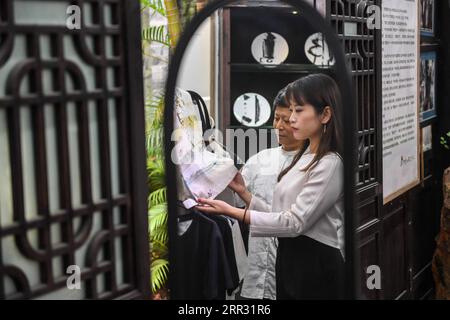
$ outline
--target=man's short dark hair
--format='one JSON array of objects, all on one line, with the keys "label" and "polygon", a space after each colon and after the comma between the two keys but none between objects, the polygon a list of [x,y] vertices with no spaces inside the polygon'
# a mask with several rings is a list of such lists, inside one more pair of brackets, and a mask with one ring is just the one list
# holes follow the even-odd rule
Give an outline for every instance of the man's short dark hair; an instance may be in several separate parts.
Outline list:
[{"label": "man's short dark hair", "polygon": [[273,112],[275,112],[276,107],[280,107],[289,108],[289,104],[286,98],[286,87],[279,91],[273,102],[272,109]]}]

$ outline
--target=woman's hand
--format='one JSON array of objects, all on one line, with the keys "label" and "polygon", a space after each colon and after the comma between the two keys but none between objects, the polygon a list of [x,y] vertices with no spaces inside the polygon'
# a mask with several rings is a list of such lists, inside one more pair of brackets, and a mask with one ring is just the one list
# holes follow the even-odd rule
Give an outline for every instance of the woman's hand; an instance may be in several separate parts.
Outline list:
[{"label": "woman's hand", "polygon": [[224,215],[230,216],[233,212],[233,209],[237,209],[227,203],[223,201],[219,200],[213,200],[200,198],[196,200],[201,205],[194,207],[200,211],[211,214]]},{"label": "woman's hand", "polygon": [[225,215],[240,221],[244,221],[245,223],[250,224],[250,215],[246,215],[243,209],[236,208],[223,201],[219,200],[201,199],[196,199],[200,205],[194,207],[200,211],[210,214]]},{"label": "woman's hand", "polygon": [[247,189],[243,178],[240,172],[238,172],[235,176],[233,180],[229,183],[228,187],[240,195],[244,193]]},{"label": "woman's hand", "polygon": [[247,206],[249,206],[252,198],[252,195],[248,190],[245,185],[245,183],[243,178],[240,172],[238,172],[235,176],[233,180],[229,183],[228,187],[238,194],[241,199],[245,202]]}]

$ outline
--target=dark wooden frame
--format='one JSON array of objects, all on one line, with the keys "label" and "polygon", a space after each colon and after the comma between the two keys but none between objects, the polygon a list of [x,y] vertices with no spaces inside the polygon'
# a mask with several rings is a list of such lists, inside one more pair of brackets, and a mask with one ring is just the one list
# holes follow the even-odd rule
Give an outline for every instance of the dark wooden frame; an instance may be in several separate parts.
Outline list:
[{"label": "dark wooden frame", "polygon": [[[174,241],[177,230],[177,205],[176,168],[170,157],[174,144],[171,138],[173,127],[173,118],[175,89],[178,73],[183,55],[190,40],[195,31],[205,19],[218,9],[234,2],[234,0],[218,0],[210,3],[194,17],[181,36],[170,65],[166,87],[164,123],[166,164],[166,175],[168,199],[169,221],[169,252],[171,266],[169,280],[169,286],[173,291],[174,287],[170,282],[177,264],[175,253],[177,249]],[[335,54],[336,62],[336,73],[337,81],[341,89],[343,100],[348,110],[354,110],[353,97],[348,68],[339,41],[330,27],[319,13],[304,1],[282,0],[288,4],[304,13],[308,20],[316,25],[322,30],[329,45]],[[355,139],[354,112],[349,112],[342,120],[344,128],[344,139],[345,143],[343,156],[344,162],[344,180],[345,230],[354,230],[355,209],[354,204],[354,175],[355,155],[354,151]],[[345,234],[346,253],[345,290],[346,298],[351,299],[355,297],[355,281],[355,267],[354,234],[350,231]]]},{"label": "dark wooden frame", "polygon": [[148,234],[148,190],[147,167],[146,163],[147,155],[145,144],[145,118],[144,101],[143,72],[141,39],[141,8],[139,0],[123,0],[124,4],[125,28],[125,60],[128,67],[127,78],[129,86],[128,87],[127,96],[130,108],[129,121],[129,139],[131,159],[131,179],[135,182],[131,184],[132,202],[134,209],[135,222],[133,227],[135,243],[135,270],[138,281],[136,285],[136,290],[127,296],[121,298],[137,298],[150,299],[151,290],[150,285],[150,250]]}]

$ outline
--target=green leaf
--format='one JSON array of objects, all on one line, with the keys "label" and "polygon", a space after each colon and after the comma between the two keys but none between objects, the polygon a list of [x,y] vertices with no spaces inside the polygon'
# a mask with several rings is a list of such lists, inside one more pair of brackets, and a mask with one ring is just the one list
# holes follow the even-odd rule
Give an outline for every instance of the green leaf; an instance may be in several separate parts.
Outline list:
[{"label": "green leaf", "polygon": [[163,93],[154,93],[152,97],[147,101],[145,107],[148,109],[154,109],[158,111],[162,111],[164,106],[164,101],[165,97]]},{"label": "green leaf", "polygon": [[151,284],[153,293],[154,293],[162,287],[166,282],[168,278],[169,267],[169,263],[167,259],[157,259],[151,262]]},{"label": "green leaf", "polygon": [[153,253],[159,257],[164,258],[167,256],[168,252],[168,244],[165,242],[160,241],[156,239],[153,239],[151,242],[151,247],[152,253]]},{"label": "green leaf", "polygon": [[163,153],[163,143],[164,131],[162,127],[160,128],[147,130],[146,140],[147,156],[150,157],[156,157],[162,159]]},{"label": "green leaf", "polygon": [[[151,245],[156,242],[160,242],[166,245],[168,245],[168,234],[167,225],[162,225],[152,231],[154,232],[150,234],[150,241]],[[162,255],[162,253],[158,253],[161,255]]]},{"label": "green leaf", "polygon": [[147,157],[155,157],[159,159],[163,159],[163,143],[164,131],[163,124],[164,102],[164,96],[160,95],[155,95],[146,105],[146,139]]},{"label": "green leaf", "polygon": [[196,13],[196,1],[194,0],[183,0],[181,3],[180,11],[181,11],[182,22],[183,28],[186,26]]},{"label": "green leaf", "polygon": [[149,214],[149,232],[151,236],[151,237],[155,237],[155,233],[161,232],[160,228],[162,227],[167,230],[167,217],[168,217],[166,204],[161,204],[154,206],[150,207]]},{"label": "green leaf", "polygon": [[154,94],[152,98],[147,102],[146,106],[146,142],[147,156],[163,160],[163,140],[164,136],[163,123],[164,101],[164,95],[160,94]]},{"label": "green leaf", "polygon": [[163,16],[166,16],[166,13],[164,5],[162,0],[141,0],[141,5],[145,6],[146,7],[151,8]]},{"label": "green leaf", "polygon": [[142,39],[151,42],[157,42],[163,44],[167,46],[170,46],[169,34],[168,33],[165,26],[155,26],[151,27],[145,28],[142,31]]},{"label": "green leaf", "polygon": [[147,166],[148,178],[150,185],[150,192],[152,192],[161,188],[165,187],[165,169],[164,162],[160,159],[149,157],[147,160]]},{"label": "green leaf", "polygon": [[166,189],[165,187],[156,190],[149,195],[149,201],[150,207],[162,204],[166,202]]}]

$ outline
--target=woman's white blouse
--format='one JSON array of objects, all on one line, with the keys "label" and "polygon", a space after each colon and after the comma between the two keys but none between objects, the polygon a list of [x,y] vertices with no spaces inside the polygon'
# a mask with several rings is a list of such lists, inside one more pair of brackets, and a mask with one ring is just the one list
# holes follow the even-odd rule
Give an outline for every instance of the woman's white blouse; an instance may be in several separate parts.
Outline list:
[{"label": "woman's white blouse", "polygon": [[314,159],[314,154],[305,153],[296,164],[282,179],[275,188],[271,207],[257,197],[253,195],[249,208],[251,224],[250,231],[252,236],[296,237],[300,235],[305,235],[327,245],[340,249],[343,255],[344,243],[344,231],[343,222],[344,218],[343,201],[343,162],[339,155],[332,153],[325,155],[313,168],[306,172],[302,170]]}]

